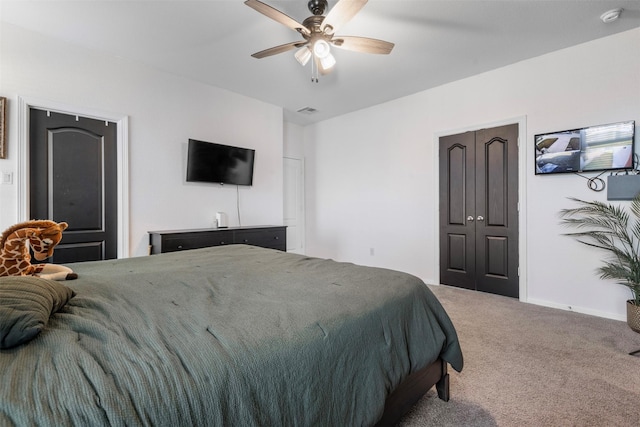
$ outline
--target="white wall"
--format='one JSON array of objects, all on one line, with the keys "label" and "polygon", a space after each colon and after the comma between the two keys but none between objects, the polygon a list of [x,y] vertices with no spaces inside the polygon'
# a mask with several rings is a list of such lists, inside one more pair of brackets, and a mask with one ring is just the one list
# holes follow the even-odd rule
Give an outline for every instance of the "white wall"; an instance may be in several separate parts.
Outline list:
[{"label": "white wall", "polygon": [[103,55],[3,23],[0,32],[0,96],[8,97],[8,159],[0,161],[0,171],[14,173],[14,185],[0,185],[0,231],[23,218],[18,218],[17,165],[18,144],[16,102],[18,96],[40,99],[84,109],[114,113],[129,116],[130,202],[130,233],[129,250],[131,255],[146,255],[149,230],[211,227],[216,211],[226,211],[231,226],[238,224],[236,205],[236,186],[185,183],[186,146],[188,138],[192,138],[256,149],[256,160],[253,187],[238,187],[242,225],[282,224],[283,194],[282,185],[283,115],[281,108],[223,90],[180,78],[119,58]]},{"label": "white wall", "polygon": [[412,273],[432,284],[437,279],[437,187],[437,136],[475,128],[513,118],[526,117],[526,139],[520,143],[525,169],[520,171],[522,205],[527,207],[526,222],[520,224],[520,234],[526,243],[521,252],[521,266],[527,266],[521,278],[528,288],[523,300],[615,318],[623,319],[628,291],[621,286],[599,280],[594,271],[603,255],[559,234],[567,231],[559,226],[558,210],[572,205],[565,198],[572,196],[584,199],[606,201],[606,191],[599,194],[588,189],[586,180],[574,175],[534,176],[533,136],[537,133],[636,119],[636,141],[640,147],[640,28],[535,58],[304,128],[307,181],[307,254],[396,269]]}]

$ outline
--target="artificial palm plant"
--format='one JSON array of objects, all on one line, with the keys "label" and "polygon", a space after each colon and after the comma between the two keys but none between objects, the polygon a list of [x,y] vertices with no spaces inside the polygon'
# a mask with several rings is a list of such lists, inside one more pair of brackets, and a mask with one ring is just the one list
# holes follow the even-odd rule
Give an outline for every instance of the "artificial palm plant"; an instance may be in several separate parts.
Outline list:
[{"label": "artificial palm plant", "polygon": [[[633,219],[625,209],[621,207],[597,201],[585,201],[574,198],[569,198],[580,205],[575,208],[560,210],[560,215],[563,224],[572,227],[578,231],[564,234],[573,237],[583,244],[601,249],[609,252],[610,258],[603,260],[604,264],[597,269],[602,279],[613,279],[630,290],[633,297],[628,303],[634,306],[633,310],[640,310],[640,194],[631,201],[630,209]],[[637,332],[637,325],[628,317],[629,326]]]}]

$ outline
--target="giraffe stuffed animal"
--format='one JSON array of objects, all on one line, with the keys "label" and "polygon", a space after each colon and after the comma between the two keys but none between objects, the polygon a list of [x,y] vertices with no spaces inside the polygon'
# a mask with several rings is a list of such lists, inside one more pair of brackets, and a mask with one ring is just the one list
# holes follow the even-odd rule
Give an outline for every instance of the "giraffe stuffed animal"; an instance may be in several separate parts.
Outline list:
[{"label": "giraffe stuffed animal", "polygon": [[36,260],[41,261],[49,257],[53,254],[55,246],[59,243],[62,237],[62,233],[69,225],[65,222],[58,223],[48,220],[32,220],[17,224],[5,230],[0,238],[0,276],[37,276],[53,280],[69,280],[76,279],[77,275],[69,267],[47,263],[31,265],[30,246],[33,250]]}]

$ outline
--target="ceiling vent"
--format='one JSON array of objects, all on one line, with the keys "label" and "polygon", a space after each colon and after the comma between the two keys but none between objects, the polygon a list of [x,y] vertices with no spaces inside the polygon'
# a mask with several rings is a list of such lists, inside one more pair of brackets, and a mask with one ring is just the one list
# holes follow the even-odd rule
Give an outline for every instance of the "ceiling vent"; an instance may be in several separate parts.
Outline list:
[{"label": "ceiling vent", "polygon": [[318,110],[314,108],[310,107],[305,107],[298,110],[296,111],[299,113],[310,115],[316,113]]}]

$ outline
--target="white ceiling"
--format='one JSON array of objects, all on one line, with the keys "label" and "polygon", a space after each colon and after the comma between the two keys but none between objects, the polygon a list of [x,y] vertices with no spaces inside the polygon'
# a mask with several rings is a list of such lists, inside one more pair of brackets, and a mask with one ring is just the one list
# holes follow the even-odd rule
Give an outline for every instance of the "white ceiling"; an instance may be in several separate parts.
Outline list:
[{"label": "white ceiling", "polygon": [[[303,68],[295,60],[291,51],[263,59],[252,59],[251,53],[300,39],[297,33],[244,5],[243,0],[167,0],[120,1],[116,0],[64,1],[0,0],[0,19],[43,34],[113,55],[139,61],[153,67],[283,107],[286,121],[304,125],[360,109],[543,54],[640,26],[640,0],[372,0],[337,34],[371,37],[396,43],[391,55],[374,55],[333,49],[338,64],[332,74],[320,78],[319,83],[312,83],[310,64]],[[263,0],[301,23],[309,14],[306,0]],[[617,7],[625,8],[619,20],[605,25],[599,18],[602,13]],[[296,112],[304,106],[319,110],[311,115]],[[330,9],[337,0],[329,0]]]}]

